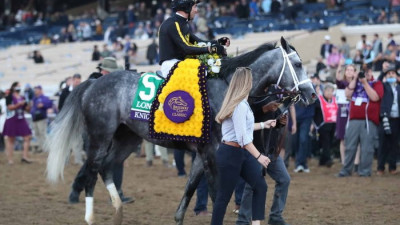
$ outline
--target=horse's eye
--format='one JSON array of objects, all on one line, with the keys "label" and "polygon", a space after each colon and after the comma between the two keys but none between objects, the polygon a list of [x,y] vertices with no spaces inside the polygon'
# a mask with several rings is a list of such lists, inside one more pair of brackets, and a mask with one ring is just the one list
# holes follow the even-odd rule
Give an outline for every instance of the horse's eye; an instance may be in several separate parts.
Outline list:
[{"label": "horse's eye", "polygon": [[302,66],[302,64],[300,63],[295,63],[295,65],[297,68],[301,68]]}]

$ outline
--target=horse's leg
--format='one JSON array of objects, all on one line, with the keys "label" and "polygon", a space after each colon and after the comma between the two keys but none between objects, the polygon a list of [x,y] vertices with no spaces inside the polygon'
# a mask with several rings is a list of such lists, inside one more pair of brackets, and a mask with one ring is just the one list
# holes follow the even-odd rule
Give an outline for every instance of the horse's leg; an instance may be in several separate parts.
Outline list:
[{"label": "horse's leg", "polygon": [[184,215],[186,211],[190,201],[200,181],[200,179],[203,173],[203,163],[201,157],[196,156],[193,162],[189,176],[188,180],[186,184],[184,194],[179,205],[175,215],[175,220],[177,225],[182,225],[183,223]]},{"label": "horse's leg", "polygon": [[215,146],[218,145],[214,143],[210,143],[201,148],[199,148],[198,153],[200,156],[203,162],[203,170],[208,182],[208,188],[209,194],[213,203],[215,202],[216,196],[216,175],[215,154]]},{"label": "horse's leg", "polygon": [[108,191],[110,195],[113,207],[115,208],[114,221],[114,225],[118,225],[122,224],[123,215],[123,211],[122,202],[119,195],[118,191],[114,183],[113,176],[113,166],[117,164],[122,164],[125,160],[134,150],[141,143],[142,139],[133,133],[129,128],[122,124],[117,130],[113,138],[112,145],[110,149],[110,153],[107,157],[105,161],[104,165],[100,173]]},{"label": "horse's leg", "polygon": [[105,137],[102,135],[97,136],[93,135],[89,146],[87,162],[86,177],[86,183],[85,187],[86,199],[85,197],[86,206],[85,221],[90,225],[94,224],[93,201],[93,194],[96,182],[97,182],[97,175],[102,167],[105,159],[108,153],[107,149],[108,149],[111,142],[111,137]]}]

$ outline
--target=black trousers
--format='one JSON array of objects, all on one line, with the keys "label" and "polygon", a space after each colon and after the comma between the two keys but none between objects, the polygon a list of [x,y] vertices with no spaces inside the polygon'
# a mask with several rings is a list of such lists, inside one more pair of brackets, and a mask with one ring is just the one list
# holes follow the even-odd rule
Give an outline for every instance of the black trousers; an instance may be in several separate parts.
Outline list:
[{"label": "black trousers", "polygon": [[385,167],[386,161],[389,165],[389,171],[393,171],[396,170],[396,159],[399,148],[398,147],[398,143],[400,120],[399,118],[389,118],[389,121],[391,130],[391,134],[389,135],[385,134],[382,122],[379,128],[379,130],[380,146],[378,150],[378,170],[383,171],[385,170]]},{"label": "black trousers", "polygon": [[324,165],[328,162],[332,160],[331,155],[331,148],[336,128],[336,124],[334,123],[326,123],[318,130],[319,134],[319,142],[322,148],[322,151],[319,162],[319,165]]}]

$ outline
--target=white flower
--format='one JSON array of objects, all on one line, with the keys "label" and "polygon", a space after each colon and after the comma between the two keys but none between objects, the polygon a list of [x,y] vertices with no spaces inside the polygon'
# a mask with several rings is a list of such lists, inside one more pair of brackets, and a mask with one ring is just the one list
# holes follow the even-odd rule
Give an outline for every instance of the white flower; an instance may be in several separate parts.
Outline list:
[{"label": "white flower", "polygon": [[221,59],[217,59],[214,65],[217,66],[221,66]]},{"label": "white flower", "polygon": [[211,69],[213,73],[219,73],[220,71],[220,67],[218,66],[212,66]]},{"label": "white flower", "polygon": [[208,45],[204,42],[200,42],[196,44],[198,45],[196,46],[201,47],[205,47]]},{"label": "white flower", "polygon": [[212,58],[208,59],[207,63],[209,66],[213,66],[215,61],[213,60],[215,59]]}]

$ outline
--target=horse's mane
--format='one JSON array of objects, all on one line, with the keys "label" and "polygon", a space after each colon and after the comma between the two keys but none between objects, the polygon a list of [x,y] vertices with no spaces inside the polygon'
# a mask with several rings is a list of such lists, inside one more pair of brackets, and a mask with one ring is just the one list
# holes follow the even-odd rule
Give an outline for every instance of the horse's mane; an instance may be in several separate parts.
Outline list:
[{"label": "horse's mane", "polygon": [[232,73],[236,70],[237,67],[244,67],[248,66],[258,59],[262,54],[266,52],[276,48],[276,43],[265,43],[260,46],[254,50],[238,56],[236,57],[223,59],[222,62],[220,74],[224,76],[226,76]]}]

